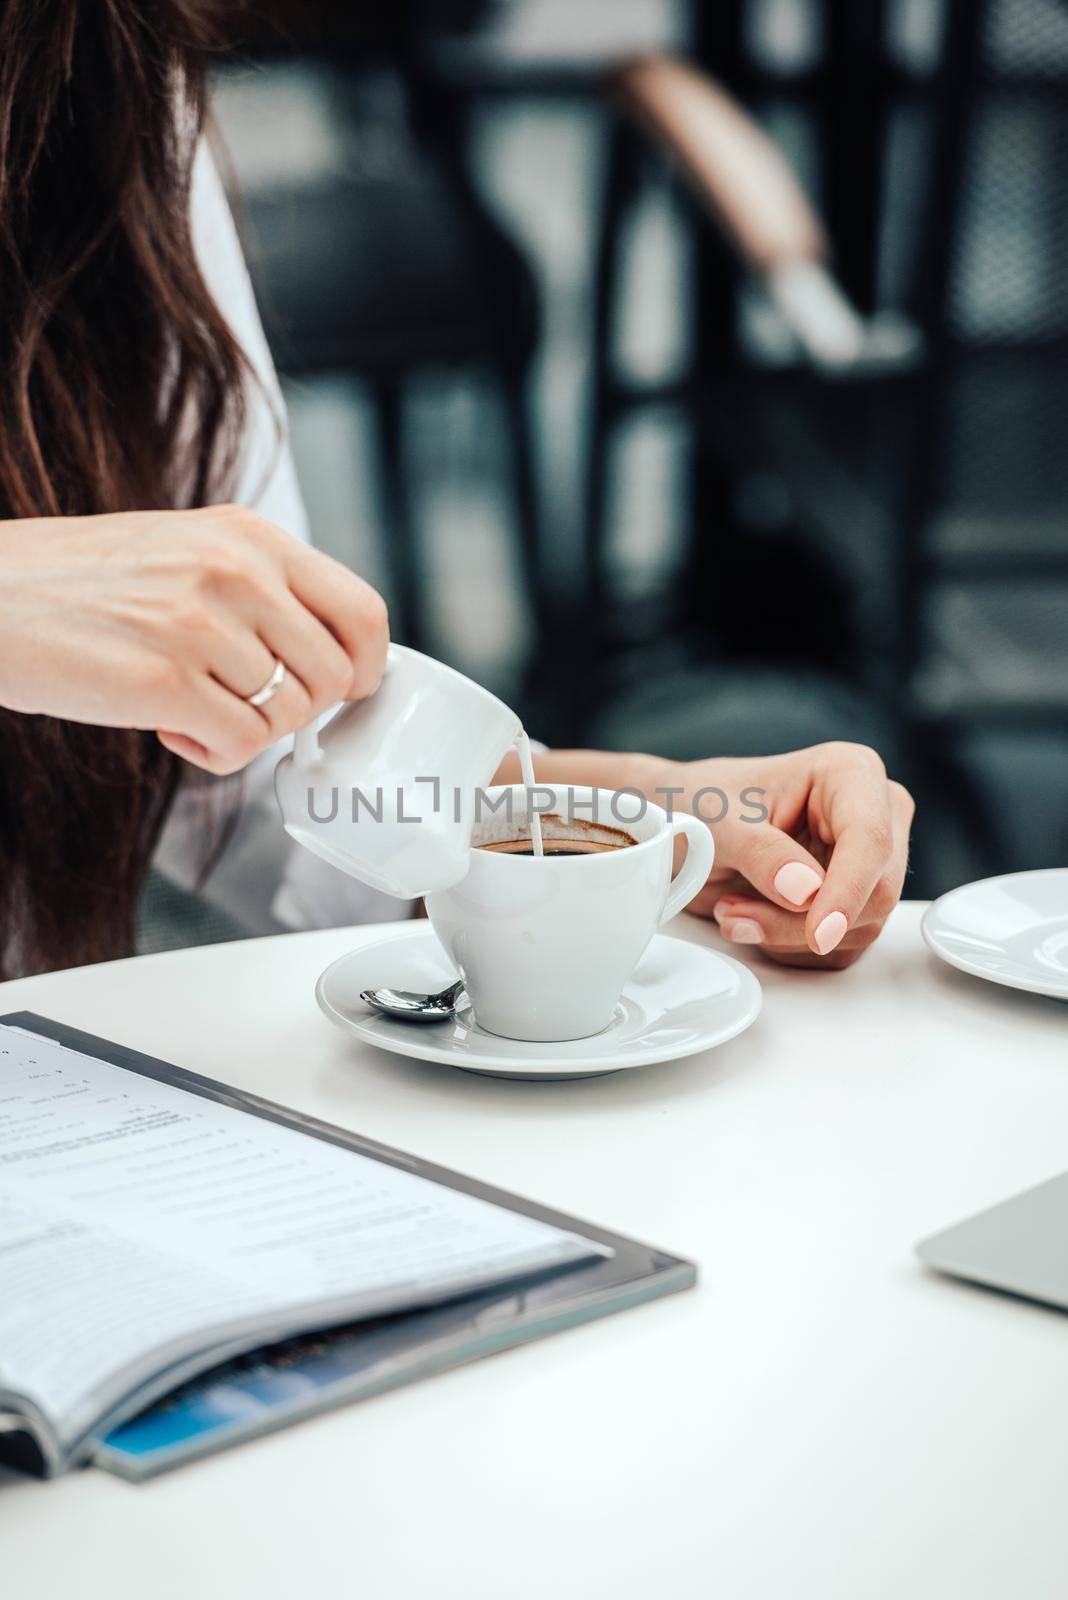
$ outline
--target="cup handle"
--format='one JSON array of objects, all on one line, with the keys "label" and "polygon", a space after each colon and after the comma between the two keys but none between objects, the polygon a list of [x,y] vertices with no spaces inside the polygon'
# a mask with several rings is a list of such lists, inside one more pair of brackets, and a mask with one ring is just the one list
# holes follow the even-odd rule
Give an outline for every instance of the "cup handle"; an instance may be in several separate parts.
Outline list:
[{"label": "cup handle", "polygon": [[682,868],[672,882],[665,906],[660,918],[661,925],[683,909],[696,895],[706,882],[714,860],[714,843],[712,833],[705,823],[687,812],[674,815],[671,825],[673,837],[684,833],[687,839],[687,852]]},{"label": "cup handle", "polygon": [[[294,740],[293,763],[295,770],[303,772],[310,772],[318,762],[321,755],[319,740],[318,714],[310,723],[296,731]],[[388,648],[383,670],[383,678],[396,667],[398,658],[396,647],[391,644]]]},{"label": "cup handle", "polygon": [[294,768],[302,772],[310,772],[318,762],[321,752],[318,739],[318,732],[315,719],[310,723],[296,731],[294,740],[293,757]]}]

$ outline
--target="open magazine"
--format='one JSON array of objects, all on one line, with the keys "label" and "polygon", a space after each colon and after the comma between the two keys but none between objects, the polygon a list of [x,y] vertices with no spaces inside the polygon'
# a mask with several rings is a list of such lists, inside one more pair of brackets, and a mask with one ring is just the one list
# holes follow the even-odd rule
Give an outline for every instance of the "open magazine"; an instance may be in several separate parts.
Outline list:
[{"label": "open magazine", "polygon": [[[190,1396],[203,1414],[206,1395],[234,1392],[235,1373],[265,1376],[284,1369],[283,1404],[253,1406],[258,1431],[335,1399],[367,1392],[694,1281],[691,1266],[205,1079],[26,1013],[0,1019],[0,1454],[49,1475],[94,1458],[134,1477],[174,1463],[142,1448],[146,1433],[159,1442],[159,1418],[186,1407],[181,1456],[220,1447],[226,1428],[188,1428]],[[300,1406],[291,1405],[297,1352],[301,1360]],[[489,1338],[485,1310],[496,1306]]]}]

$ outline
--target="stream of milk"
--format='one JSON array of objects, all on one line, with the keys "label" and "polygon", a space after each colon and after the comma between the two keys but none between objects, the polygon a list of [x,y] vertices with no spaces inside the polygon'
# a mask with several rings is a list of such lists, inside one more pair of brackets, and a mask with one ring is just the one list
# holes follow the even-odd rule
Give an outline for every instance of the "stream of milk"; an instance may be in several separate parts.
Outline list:
[{"label": "stream of milk", "polygon": [[540,814],[531,804],[530,792],[535,784],[535,778],[532,755],[529,739],[525,731],[521,731],[516,740],[523,783],[528,792],[529,819],[534,857],[543,856],[543,847]]}]

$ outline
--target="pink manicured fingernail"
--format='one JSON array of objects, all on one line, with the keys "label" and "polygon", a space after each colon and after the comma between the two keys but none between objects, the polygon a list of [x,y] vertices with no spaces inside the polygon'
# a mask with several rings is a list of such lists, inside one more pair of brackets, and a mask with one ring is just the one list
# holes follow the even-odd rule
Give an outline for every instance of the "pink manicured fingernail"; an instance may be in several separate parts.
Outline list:
[{"label": "pink manicured fingernail", "polygon": [[756,922],[750,919],[741,918],[723,924],[722,930],[726,937],[732,941],[743,944],[759,944],[764,942],[764,935],[762,930]]},{"label": "pink manicured fingernail", "polygon": [[792,904],[798,906],[804,905],[820,887],[823,881],[820,875],[812,868],[802,862],[790,862],[780,868],[773,880],[776,891]]},{"label": "pink manicured fingernail", "polygon": [[720,923],[731,914],[731,910],[732,902],[727,899],[721,899],[715,903],[712,909],[712,915],[715,920]]},{"label": "pink manicured fingernail", "polygon": [[814,934],[814,941],[819,954],[827,955],[839,944],[847,930],[848,924],[845,915],[838,911],[828,914],[818,925]]}]

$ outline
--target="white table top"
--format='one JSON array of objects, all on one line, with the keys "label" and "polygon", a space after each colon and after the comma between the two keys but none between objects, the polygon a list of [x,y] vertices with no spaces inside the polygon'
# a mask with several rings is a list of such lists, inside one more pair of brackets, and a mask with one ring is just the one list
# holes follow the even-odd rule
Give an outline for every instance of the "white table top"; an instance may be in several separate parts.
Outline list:
[{"label": "white table top", "polygon": [[[1068,1594],[1064,1486],[1068,1465],[1068,1325],[1059,1314],[927,1276],[910,1253],[916,1238],[1068,1166],[1068,1011],[1056,1002],[992,987],[941,966],[920,943],[918,905],[901,906],[878,947],[847,974],[813,975],[756,964],[767,991],[764,1014],[750,1032],[707,1056],[592,1081],[514,1084],[379,1054],[335,1032],[317,1012],[311,989],[319,971],[369,930],[332,931],[152,957],[2,985],[0,1011],[28,1008],[176,1061],[697,1259],[703,1276],[697,1289],[304,1424],[137,1488],[94,1471],[47,1483],[0,1475],[0,1588],[20,1600],[322,1595],[480,1600],[646,1600],[650,1595],[785,1600],[1050,1597]],[[708,925],[680,919],[682,936],[715,942]]]}]

